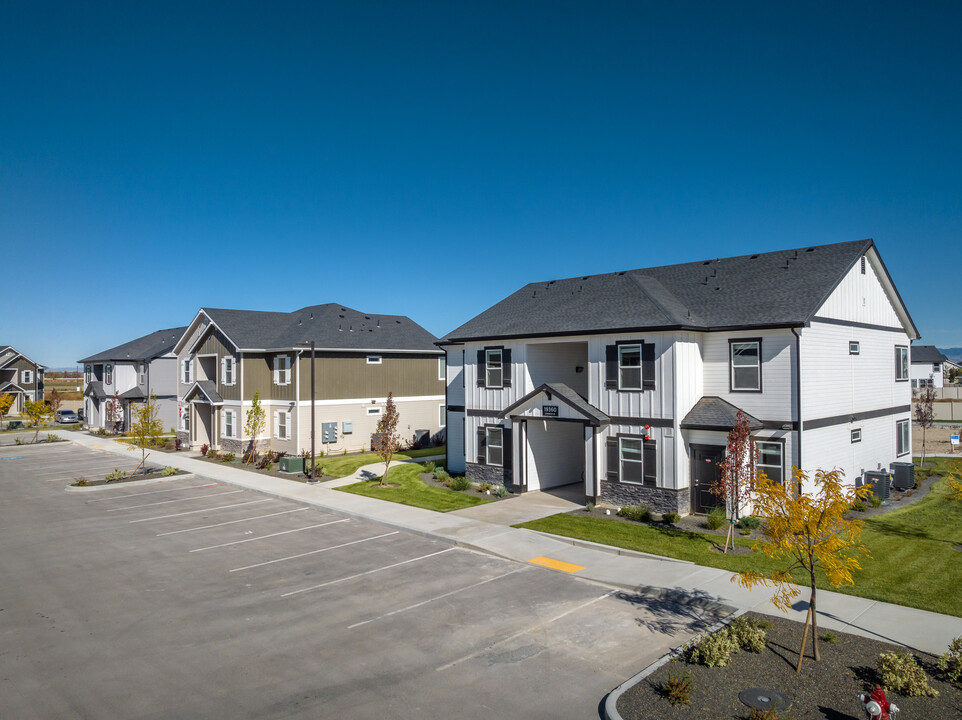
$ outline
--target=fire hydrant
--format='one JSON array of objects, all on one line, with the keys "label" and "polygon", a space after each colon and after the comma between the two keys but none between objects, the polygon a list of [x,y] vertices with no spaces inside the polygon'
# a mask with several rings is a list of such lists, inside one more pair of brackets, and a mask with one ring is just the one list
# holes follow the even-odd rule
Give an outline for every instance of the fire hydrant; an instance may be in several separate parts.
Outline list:
[{"label": "fire hydrant", "polygon": [[858,697],[860,704],[865,715],[866,720],[895,720],[899,712],[898,707],[893,703],[888,702],[885,694],[881,687],[877,685],[870,695],[860,694]]}]

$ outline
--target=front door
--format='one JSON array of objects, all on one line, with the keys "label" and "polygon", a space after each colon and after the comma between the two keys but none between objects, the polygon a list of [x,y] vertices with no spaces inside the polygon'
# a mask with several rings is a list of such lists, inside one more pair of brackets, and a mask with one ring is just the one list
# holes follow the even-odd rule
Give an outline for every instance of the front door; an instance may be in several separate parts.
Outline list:
[{"label": "front door", "polygon": [[721,504],[720,498],[711,493],[710,488],[720,479],[720,469],[718,464],[724,458],[725,446],[696,445],[691,444],[691,512],[700,514],[707,513],[711,508]]}]

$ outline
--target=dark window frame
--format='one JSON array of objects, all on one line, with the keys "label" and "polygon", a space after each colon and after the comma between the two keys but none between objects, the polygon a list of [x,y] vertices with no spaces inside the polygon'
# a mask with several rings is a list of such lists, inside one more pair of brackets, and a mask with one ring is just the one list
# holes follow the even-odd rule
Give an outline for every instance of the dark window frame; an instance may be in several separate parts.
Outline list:
[{"label": "dark window frame", "polygon": [[862,439],[862,428],[851,428],[850,431],[850,440],[851,444],[860,443]]},{"label": "dark window frame", "polygon": [[784,485],[786,477],[785,467],[786,467],[786,438],[767,437],[769,438],[752,438],[758,452],[759,461],[756,464],[756,468],[761,469],[768,467],[775,467],[770,465],[763,465],[760,463],[761,453],[761,449],[757,447],[758,443],[763,443],[776,444],[780,446],[781,465],[780,469],[781,477],[781,483]]},{"label": "dark window frame", "polygon": [[113,364],[105,364],[104,369],[104,384],[109,385],[113,384]]},{"label": "dark window frame", "polygon": [[[763,374],[762,337],[751,337],[749,338],[728,338],[729,348],[729,392],[763,393]],[[734,355],[734,344],[749,344],[751,343],[757,344],[758,363],[757,368],[758,385],[757,389],[753,388],[736,388],[734,381],[735,372]],[[750,367],[748,366],[738,366],[741,367]]]},{"label": "dark window frame", "polygon": [[[896,420],[896,448],[897,458],[911,453],[911,436],[909,431],[910,423],[909,419]],[[903,447],[903,435],[902,426],[905,425],[905,431],[906,447]]]},{"label": "dark window frame", "polygon": [[[910,378],[910,359],[908,346],[895,345],[895,382],[908,382]],[[904,378],[902,375],[903,363],[902,356],[904,350]]]},{"label": "dark window frame", "polygon": [[849,343],[849,355],[860,355],[860,341],[850,340]]}]

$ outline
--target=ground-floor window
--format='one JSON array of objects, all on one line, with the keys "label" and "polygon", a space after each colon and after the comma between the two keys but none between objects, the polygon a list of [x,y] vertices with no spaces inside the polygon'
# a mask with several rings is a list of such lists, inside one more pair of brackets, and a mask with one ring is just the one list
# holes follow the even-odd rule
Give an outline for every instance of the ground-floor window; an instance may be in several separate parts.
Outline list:
[{"label": "ground-floor window", "polygon": [[275,411],[275,428],[274,437],[278,439],[289,439],[289,413],[286,411]]},{"label": "ground-floor window", "polygon": [[619,442],[619,480],[626,483],[643,484],[644,480],[643,465],[643,438],[620,437]]},{"label": "ground-floor window", "polygon": [[757,466],[758,470],[763,471],[768,478],[773,482],[781,483],[784,481],[783,446],[782,442],[760,441],[755,441],[758,448],[758,457]]},{"label": "ground-floor window", "polygon": [[190,431],[190,406],[185,406],[180,409],[181,430],[188,432]]},{"label": "ground-floor window", "polygon": [[909,419],[897,421],[896,425],[897,435],[897,456],[908,454],[910,451]]},{"label": "ground-floor window", "polygon": [[235,437],[235,411],[231,410],[223,410],[223,431],[224,437],[231,438]]},{"label": "ground-floor window", "polygon": [[485,427],[486,460],[487,465],[503,466],[503,429],[499,426],[493,427]]},{"label": "ground-floor window", "polygon": [[446,418],[445,405],[441,404],[439,407],[439,427],[446,427]]}]

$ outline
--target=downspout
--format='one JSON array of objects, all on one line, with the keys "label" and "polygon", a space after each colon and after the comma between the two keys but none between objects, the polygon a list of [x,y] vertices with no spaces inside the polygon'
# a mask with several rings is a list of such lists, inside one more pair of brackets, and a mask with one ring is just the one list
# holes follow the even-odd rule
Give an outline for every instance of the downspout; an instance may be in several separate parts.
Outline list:
[{"label": "downspout", "polygon": [[[796,449],[799,470],[803,467],[802,462],[802,415],[801,370],[800,341],[800,333],[793,327],[791,330],[796,339],[795,344],[795,354],[796,358],[795,373],[796,397],[796,420],[797,434]],[[802,487],[800,482],[797,489],[800,496],[802,493]]]}]

